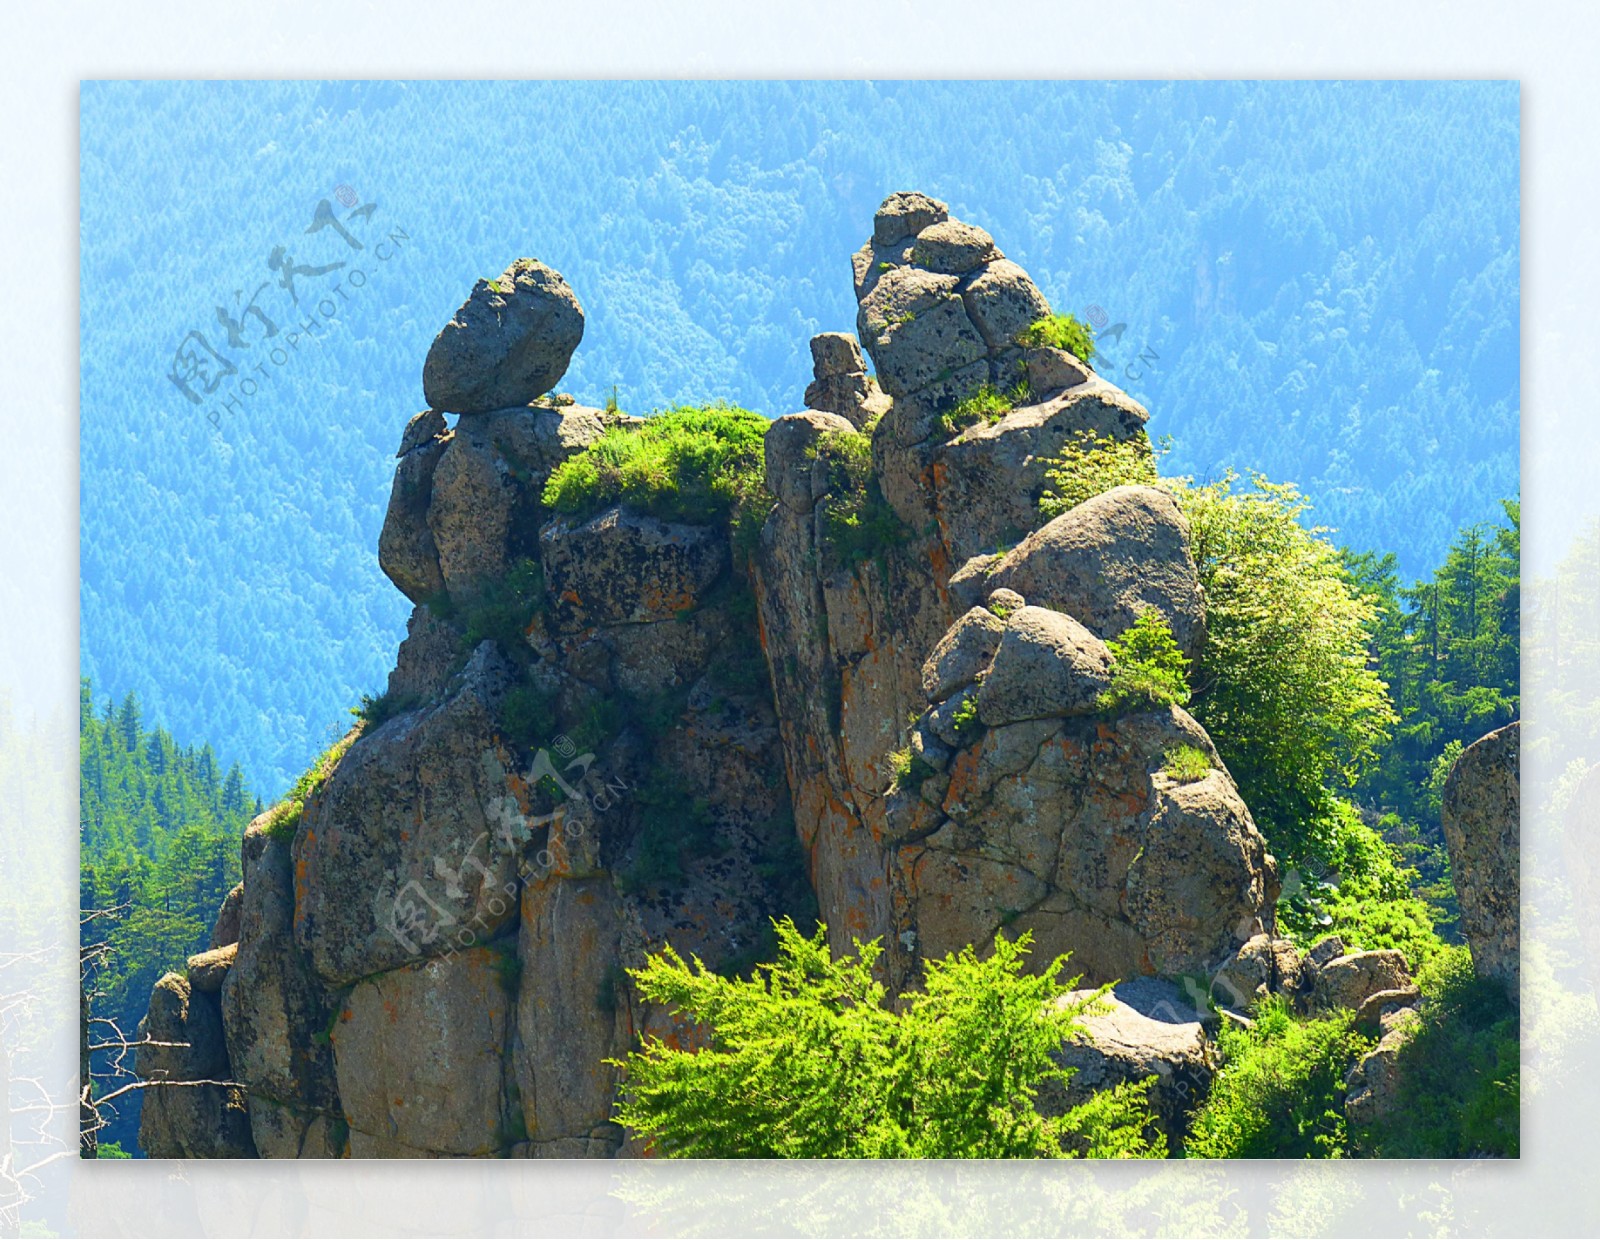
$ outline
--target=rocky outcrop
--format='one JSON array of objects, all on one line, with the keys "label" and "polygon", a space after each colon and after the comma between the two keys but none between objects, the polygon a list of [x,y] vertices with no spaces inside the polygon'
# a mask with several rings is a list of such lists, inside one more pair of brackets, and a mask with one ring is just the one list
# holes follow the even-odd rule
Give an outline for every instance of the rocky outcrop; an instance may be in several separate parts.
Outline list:
[{"label": "rocky outcrop", "polygon": [[495,280],[479,280],[467,299],[437,336],[426,357],[423,372],[424,395],[432,409],[454,413],[483,413],[527,404],[555,388],[583,336],[584,316],[574,293],[559,273],[532,258],[517,259]]},{"label": "rocky outcrop", "polygon": [[[262,1156],[601,1156],[635,1152],[613,1120],[619,1057],[652,1033],[688,1045],[699,1035],[642,1002],[626,971],[666,944],[729,972],[770,952],[773,917],[821,915],[838,950],[879,937],[890,990],[916,985],[928,959],[1029,930],[1039,965],[1066,951],[1089,983],[1120,981],[1115,1004],[1066,1055],[1083,1091],[1155,1072],[1161,1125],[1175,1138],[1211,1067],[1203,1029],[1158,976],[1237,974],[1243,988],[1313,992],[1312,974],[1273,944],[1276,868],[1210,737],[1182,708],[1110,710],[1111,640],[1149,608],[1193,651],[1206,631],[1187,529],[1166,492],[1122,487],[1044,523],[1038,510],[1049,462],[1080,431],[1124,440],[1144,435],[1145,411],[1069,353],[1021,347],[1017,335],[1050,308],[990,236],[919,193],[887,199],[855,264],[859,325],[876,377],[848,334],[816,336],[807,411],[776,419],[766,433],[763,478],[739,480],[740,511],[695,521],[612,492],[550,512],[541,493],[561,462],[639,421],[546,397],[581,336],[582,314],[559,276],[529,259],[476,288],[430,350],[423,386],[432,407],[406,425],[379,551],[383,569],[415,604],[385,695],[285,804],[253,823],[244,843],[244,885],[180,984],[193,1011],[217,1010],[225,1070]],[[1014,392],[1017,407],[960,429],[943,416],[984,384]],[[1180,745],[1205,755],[1207,774],[1180,782],[1165,769]]]},{"label": "rocky outcrop", "polygon": [[1478,740],[1462,752],[1447,777],[1442,798],[1442,823],[1461,909],[1461,929],[1469,944],[1476,974],[1501,982],[1514,1003],[1519,1001],[1520,945],[1520,723],[1512,723]]},{"label": "rocky outcrop", "polygon": [[803,402],[807,409],[838,413],[858,429],[869,426],[889,408],[890,401],[867,372],[858,343],[854,337],[844,333],[826,333],[813,337],[810,344],[814,369],[814,380],[805,390]]},{"label": "rocky outcrop", "polygon": [[[1053,1082],[1041,1091],[1040,1109],[1043,1114],[1058,1114],[1083,1103],[1099,1090],[1153,1078],[1149,1094],[1152,1109],[1171,1150],[1179,1149],[1189,1129],[1190,1114],[1209,1091],[1218,1059],[1203,1018],[1175,985],[1152,978],[1138,978],[1120,984],[1096,1003],[1096,1010],[1078,1019],[1083,1031],[1066,1043],[1054,1058],[1059,1066],[1074,1073],[1064,1088]],[[1086,990],[1071,993],[1061,1001],[1062,1005],[1090,999],[1097,992]]]},{"label": "rocky outcrop", "polygon": [[137,1039],[153,1042],[138,1049],[136,1071],[146,1081],[140,1123],[140,1147],[151,1157],[218,1158],[254,1158],[250,1120],[242,1090],[230,1082],[228,1058],[216,996],[193,991],[188,981],[177,973],[167,973],[154,985],[147,1016],[140,1023]]}]

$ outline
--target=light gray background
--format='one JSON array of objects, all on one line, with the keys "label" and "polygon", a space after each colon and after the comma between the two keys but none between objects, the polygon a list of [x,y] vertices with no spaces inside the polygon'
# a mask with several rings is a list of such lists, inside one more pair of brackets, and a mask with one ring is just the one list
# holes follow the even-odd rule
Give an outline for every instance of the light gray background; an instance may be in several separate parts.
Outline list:
[{"label": "light gray background", "polygon": [[[1527,577],[1552,571],[1600,506],[1595,324],[1600,321],[1600,232],[1593,127],[1600,110],[1595,6],[1583,3],[1227,3],[803,3],[344,3],[328,0],[232,5],[171,0],[140,5],[69,3],[8,8],[0,89],[0,193],[5,261],[0,266],[0,487],[6,560],[0,595],[0,747],[0,953],[34,953],[0,972],[0,996],[29,992],[33,1000],[12,1027],[12,1108],[39,1098],[40,1143],[14,1147],[17,1167],[62,1154],[38,1169],[19,1219],[63,1235],[836,1234],[1600,1234],[1592,1099],[1600,1050],[1590,993],[1543,1008],[1525,1004],[1524,1158],[1517,1164],[896,1165],[746,1167],[725,1165],[78,1163],[69,1148],[74,1138],[77,555],[77,85],[87,77],[1498,77],[1523,81],[1523,452]],[[1530,817],[1549,789],[1525,788],[1525,864],[1527,900],[1553,900],[1561,878],[1559,831]],[[1600,659],[1562,668],[1567,691],[1600,705]],[[1565,725],[1528,698],[1529,737]]]}]

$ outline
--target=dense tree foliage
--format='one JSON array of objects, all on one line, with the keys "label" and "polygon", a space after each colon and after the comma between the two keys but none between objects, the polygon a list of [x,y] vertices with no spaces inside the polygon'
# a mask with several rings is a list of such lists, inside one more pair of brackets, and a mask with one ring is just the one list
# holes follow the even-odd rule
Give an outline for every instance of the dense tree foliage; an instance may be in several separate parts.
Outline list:
[{"label": "dense tree foliage", "polygon": [[[1519,136],[1516,83],[199,83],[87,83],[82,93],[82,665],[98,683],[134,690],[184,745],[206,740],[236,755],[262,795],[276,796],[338,732],[347,705],[382,680],[402,631],[406,603],[379,573],[374,552],[402,426],[421,405],[421,358],[474,280],[529,252],[565,272],[589,315],[584,342],[562,387],[595,406],[613,393],[632,412],[721,398],[771,416],[797,409],[810,371],[808,336],[854,324],[849,260],[886,192],[917,186],[943,197],[1031,272],[1054,305],[1095,327],[1096,367],[1145,403],[1174,444],[1170,468],[1209,480],[1230,467],[1295,480],[1350,546],[1394,551],[1407,578],[1437,563],[1458,528],[1491,518],[1518,478]],[[238,373],[196,406],[170,380],[176,348],[197,330]],[[299,266],[359,266],[295,281],[298,303],[267,263],[280,244]],[[314,224],[323,199],[362,251]],[[349,220],[341,183],[374,212]],[[223,319],[240,323],[243,349],[231,349]]]},{"label": "dense tree foliage", "polygon": [[[154,982],[168,969],[181,969],[188,955],[205,949],[222,898],[240,880],[240,843],[246,823],[261,809],[235,762],[224,772],[210,746],[180,747],[163,728],[146,726],[135,694],[97,708],[89,680],[80,688],[80,906],[86,910],[118,910],[85,926],[85,944],[106,942],[110,949],[92,980],[95,1014],[115,1020],[129,1039],[145,1011]],[[118,1101],[119,1116],[105,1136],[132,1149],[137,1125],[137,1094]]]},{"label": "dense tree foliage", "polygon": [[1058,958],[1039,976],[1022,973],[1031,936],[1009,941],[1002,934],[982,960],[972,947],[928,964],[925,985],[893,1008],[872,970],[882,948],[857,942],[857,954],[834,958],[822,927],[808,939],[787,919],[776,923],[778,958],[747,979],[722,977],[666,948],[632,973],[646,1001],[667,1005],[706,1034],[706,1046],[684,1051],[652,1036],[621,1064],[627,1072],[618,1120],[665,1155],[691,1157],[883,1158],[1148,1157],[1164,1154],[1164,1139],[1145,1135],[1151,1124],[1143,1085],[1102,1092],[1089,1103],[1047,1120],[1035,1108],[1040,1085],[1071,1079],[1051,1058],[1092,1000],[1065,998],[1077,980],[1062,981],[1067,957]]}]

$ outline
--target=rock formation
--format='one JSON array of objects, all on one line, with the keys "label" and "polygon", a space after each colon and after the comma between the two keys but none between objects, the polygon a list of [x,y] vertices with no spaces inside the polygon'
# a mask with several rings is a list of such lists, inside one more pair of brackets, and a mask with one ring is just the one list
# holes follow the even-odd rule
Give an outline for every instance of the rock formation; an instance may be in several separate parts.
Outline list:
[{"label": "rock formation", "polygon": [[[1166,1128],[1181,1131],[1182,1101],[1208,1078],[1208,1043],[1196,1017],[1152,979],[1230,971],[1249,985],[1315,995],[1322,976],[1272,938],[1276,867],[1210,737],[1180,707],[1107,711],[1099,703],[1112,669],[1107,643],[1150,609],[1191,652],[1205,639],[1204,613],[1185,522],[1168,495],[1150,487],[1120,487],[1045,523],[1038,513],[1048,460],[1078,431],[1124,440],[1144,435],[1145,410],[1070,354],[1017,343],[1048,302],[987,235],[919,193],[885,201],[854,264],[860,329],[877,381],[847,334],[817,336],[807,412],[776,418],[764,435],[764,505],[754,538],[727,516],[689,522],[614,503],[558,513],[543,502],[551,472],[604,437],[636,433],[641,421],[548,396],[582,335],[582,311],[560,275],[529,259],[478,285],[429,350],[423,385],[431,407],[406,425],[378,553],[382,568],[415,605],[381,706],[244,837],[244,884],[220,909],[212,948],[156,988],[151,1027],[195,1030],[189,1058],[155,1067],[239,1084],[147,1109],[153,1150],[253,1149],[263,1156],[571,1156],[632,1152],[611,1118],[619,1057],[645,1032],[684,1042],[696,1035],[639,1001],[625,971],[665,944],[723,970],[744,969],[770,949],[771,917],[821,915],[837,948],[881,937],[890,987],[914,986],[926,959],[1029,929],[1040,966],[1064,951],[1089,983],[1123,982],[1097,1050],[1078,1047],[1083,1087],[1157,1070]],[[951,419],[953,407],[985,386],[1010,392],[1014,407],[967,425]],[[1180,745],[1205,755],[1204,777],[1183,782],[1164,769]]]},{"label": "rock formation", "polygon": [[1461,926],[1470,948],[1477,975],[1499,980],[1514,1003],[1519,1002],[1520,916],[1520,723],[1513,723],[1483,737],[1463,751],[1448,775],[1442,796],[1442,822],[1461,910]]}]

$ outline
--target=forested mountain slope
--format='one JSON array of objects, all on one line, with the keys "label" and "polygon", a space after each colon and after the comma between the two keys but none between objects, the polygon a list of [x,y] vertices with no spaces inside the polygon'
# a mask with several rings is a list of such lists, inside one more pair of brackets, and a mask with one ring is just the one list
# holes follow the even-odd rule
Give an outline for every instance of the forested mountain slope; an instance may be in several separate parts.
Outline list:
[{"label": "forested mountain slope", "polygon": [[[859,223],[888,191],[915,183],[998,236],[1053,302],[1099,326],[1102,370],[1153,409],[1175,441],[1166,471],[1212,477],[1230,465],[1300,482],[1321,520],[1357,549],[1395,550],[1407,578],[1440,562],[1455,530],[1498,515],[1498,500],[1518,491],[1518,97],[1515,84],[627,84],[541,84],[91,84],[82,97],[82,644],[84,673],[119,694],[131,689],[185,744],[204,738],[240,756],[252,786],[276,793],[340,728],[344,708],[379,685],[403,629],[404,601],[380,575],[373,555],[401,426],[423,404],[414,363],[471,280],[531,252],[565,273],[588,312],[587,336],[562,387],[594,405],[613,392],[628,411],[721,397],[775,417],[800,407],[812,331],[849,328],[855,315],[841,257],[858,244]],[[175,353],[193,330],[240,364],[228,383],[192,404],[173,381]],[[297,304],[279,277],[343,261],[347,267],[294,279]],[[231,351],[218,307],[239,326],[241,348]]]}]

